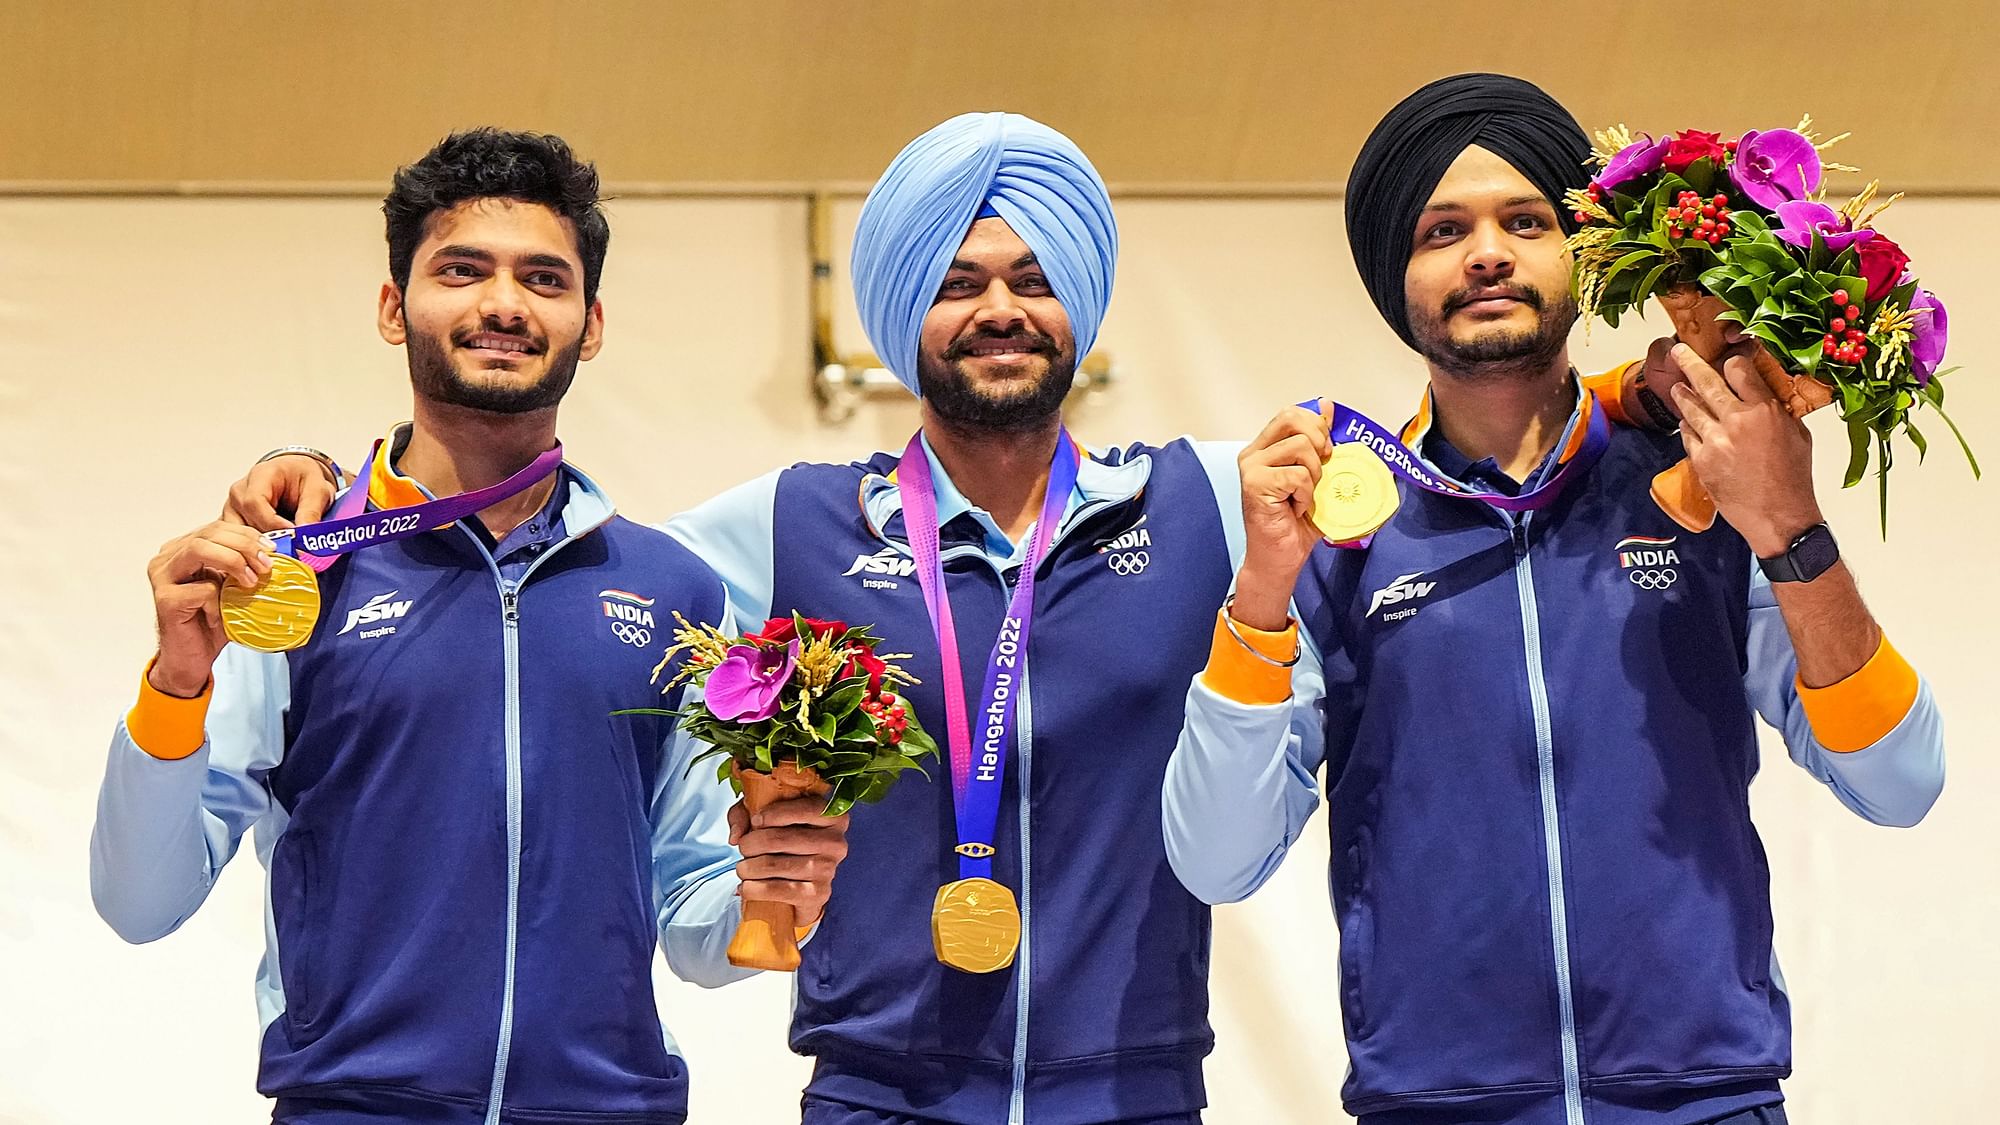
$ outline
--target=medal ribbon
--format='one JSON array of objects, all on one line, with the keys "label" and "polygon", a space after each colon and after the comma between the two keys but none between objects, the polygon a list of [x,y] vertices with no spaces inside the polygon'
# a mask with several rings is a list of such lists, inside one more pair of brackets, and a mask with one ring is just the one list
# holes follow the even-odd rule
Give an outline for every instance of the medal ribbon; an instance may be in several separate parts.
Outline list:
[{"label": "medal ribbon", "polygon": [[[1581,445],[1560,461],[1557,470],[1538,487],[1513,496],[1475,488],[1427,468],[1420,456],[1380,424],[1351,408],[1334,401],[1330,438],[1335,444],[1360,443],[1375,452],[1395,475],[1420,488],[1437,494],[1480,500],[1506,512],[1537,511],[1553,502],[1570,482],[1583,474],[1607,449],[1611,430],[1604,410],[1587,400],[1583,408],[1587,420]],[[1317,413],[1316,400],[1298,404]]]},{"label": "medal ribbon", "polygon": [[521,493],[549,475],[562,461],[562,448],[559,443],[504,480],[491,486],[417,504],[368,512],[366,506],[377,460],[382,454],[385,440],[377,440],[348,491],[336,502],[327,520],[269,534],[277,551],[295,556],[317,573],[325,571],[341,554],[435,530]]},{"label": "medal ribbon", "polygon": [[1060,433],[1031,547],[1020,568],[1015,591],[986,665],[979,715],[981,735],[976,765],[957,637],[941,564],[938,514],[931,465],[919,434],[912,437],[901,460],[898,480],[904,503],[905,531],[916,560],[915,570],[940,651],[955,815],[959,840],[960,878],[991,877],[992,844],[999,811],[1001,781],[1012,741],[1015,712],[1029,640],[1036,569],[1047,552],[1075,484],[1079,454],[1065,429]]}]

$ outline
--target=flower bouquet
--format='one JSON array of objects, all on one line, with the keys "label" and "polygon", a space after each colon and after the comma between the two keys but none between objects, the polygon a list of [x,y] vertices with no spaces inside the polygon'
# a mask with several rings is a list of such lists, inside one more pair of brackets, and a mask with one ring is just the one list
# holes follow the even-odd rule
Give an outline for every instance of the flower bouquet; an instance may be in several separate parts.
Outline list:
[{"label": "flower bouquet", "polygon": [[[1927,441],[1910,419],[1912,409],[1926,404],[1944,419],[1978,476],[1977,460],[1943,409],[1946,307],[1909,272],[1909,257],[1873,224],[1897,196],[1875,205],[1875,183],[1837,209],[1822,200],[1824,171],[1854,169],[1823,163],[1820,152],[1840,139],[1816,142],[1808,119],[1793,130],[1749,131],[1736,140],[1692,130],[1659,138],[1633,135],[1622,126],[1597,134],[1592,183],[1565,198],[1581,227],[1567,244],[1575,257],[1573,283],[1581,314],[1611,323],[1652,297],[1667,311],[1681,340],[1712,364],[1726,348],[1724,323],[1755,342],[1757,372],[1795,417],[1837,401],[1851,447],[1844,485],[1858,484],[1873,461],[1880,484],[1882,523],[1886,534],[1890,437],[1900,429],[1923,456]],[[1693,532],[1706,529],[1715,517],[1714,503],[1684,460],[1656,477],[1652,494],[1669,515]]]},{"label": "flower bouquet", "polygon": [[[693,625],[676,613],[675,641],[653,673],[658,681],[679,655],[686,654],[662,691],[692,683],[702,696],[676,711],[618,712],[674,715],[686,732],[710,745],[695,761],[719,757],[718,778],[729,780],[753,814],[774,801],[825,794],[827,816],[840,816],[855,804],[879,801],[904,771],[937,754],[937,746],[895,689],[918,682],[894,663],[908,654],[878,654],[879,641],[867,627],[794,615],[769,619],[758,632],[732,637],[709,625]],[[748,900],[727,956],[737,966],[792,971],[801,963],[790,905]]]}]

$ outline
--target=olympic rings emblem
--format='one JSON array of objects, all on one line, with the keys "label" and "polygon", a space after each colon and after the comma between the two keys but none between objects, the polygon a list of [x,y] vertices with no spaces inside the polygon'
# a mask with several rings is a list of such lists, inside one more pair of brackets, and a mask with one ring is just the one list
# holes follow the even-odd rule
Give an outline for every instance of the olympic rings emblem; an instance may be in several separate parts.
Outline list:
[{"label": "olympic rings emblem", "polygon": [[1642,589],[1653,590],[1663,590],[1672,586],[1677,579],[1677,572],[1669,567],[1662,569],[1636,569],[1628,571],[1628,581]]},{"label": "olympic rings emblem", "polygon": [[623,642],[641,648],[652,641],[652,634],[650,630],[621,621],[614,622],[610,629],[613,635]]},{"label": "olympic rings emblem", "polygon": [[1108,556],[1108,565],[1113,572],[1122,576],[1135,575],[1144,571],[1149,564],[1149,555],[1147,551],[1117,552]]}]

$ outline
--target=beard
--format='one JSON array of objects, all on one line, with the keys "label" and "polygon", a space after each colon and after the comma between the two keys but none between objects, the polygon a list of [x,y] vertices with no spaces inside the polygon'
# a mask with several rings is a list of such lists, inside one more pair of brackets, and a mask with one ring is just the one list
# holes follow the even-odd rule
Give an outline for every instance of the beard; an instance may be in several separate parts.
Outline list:
[{"label": "beard", "polygon": [[[490,381],[466,376],[453,362],[441,338],[411,331],[408,338],[407,359],[413,386],[419,396],[437,402],[483,412],[499,414],[517,414],[553,408],[561,401],[572,383],[580,357],[582,339],[553,354],[543,375],[532,383],[507,383],[508,373],[496,372]],[[547,354],[547,341],[531,340],[543,354]],[[496,331],[489,326],[482,331]]]},{"label": "beard", "polygon": [[[919,355],[918,374],[919,391],[941,421],[968,429],[1007,433],[1031,431],[1046,424],[1059,413],[1074,384],[1075,356],[1064,352],[1051,337],[1035,333],[979,333],[959,338],[938,357]],[[975,386],[963,363],[973,342],[994,339],[1027,339],[1048,367],[1030,387],[993,392]]]},{"label": "beard", "polygon": [[[1552,302],[1534,287],[1516,283],[1481,288],[1467,287],[1449,295],[1435,312],[1413,317],[1411,327],[1418,352],[1437,369],[1461,378],[1485,381],[1537,377],[1549,369],[1566,346],[1567,338],[1578,314],[1575,300],[1566,290]],[[1447,322],[1451,314],[1462,305],[1482,296],[1493,296],[1496,290],[1519,299],[1539,314],[1536,326],[1525,330],[1491,327],[1466,340],[1455,339]]]}]

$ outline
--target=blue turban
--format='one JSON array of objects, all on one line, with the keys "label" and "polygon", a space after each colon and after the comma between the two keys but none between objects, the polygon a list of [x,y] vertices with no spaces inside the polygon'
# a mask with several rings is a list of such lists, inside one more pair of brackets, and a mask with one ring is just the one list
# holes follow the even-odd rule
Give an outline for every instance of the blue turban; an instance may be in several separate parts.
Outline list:
[{"label": "blue turban", "polygon": [[860,317],[878,356],[906,387],[920,394],[917,372],[921,324],[975,218],[990,214],[1001,218],[1032,250],[1070,321],[1078,361],[1092,349],[1111,295],[1117,252],[1117,234],[1106,187],[1083,153],[1066,136],[1021,114],[967,113],[945,121],[911,142],[891,163],[862,205],[850,266]]}]

